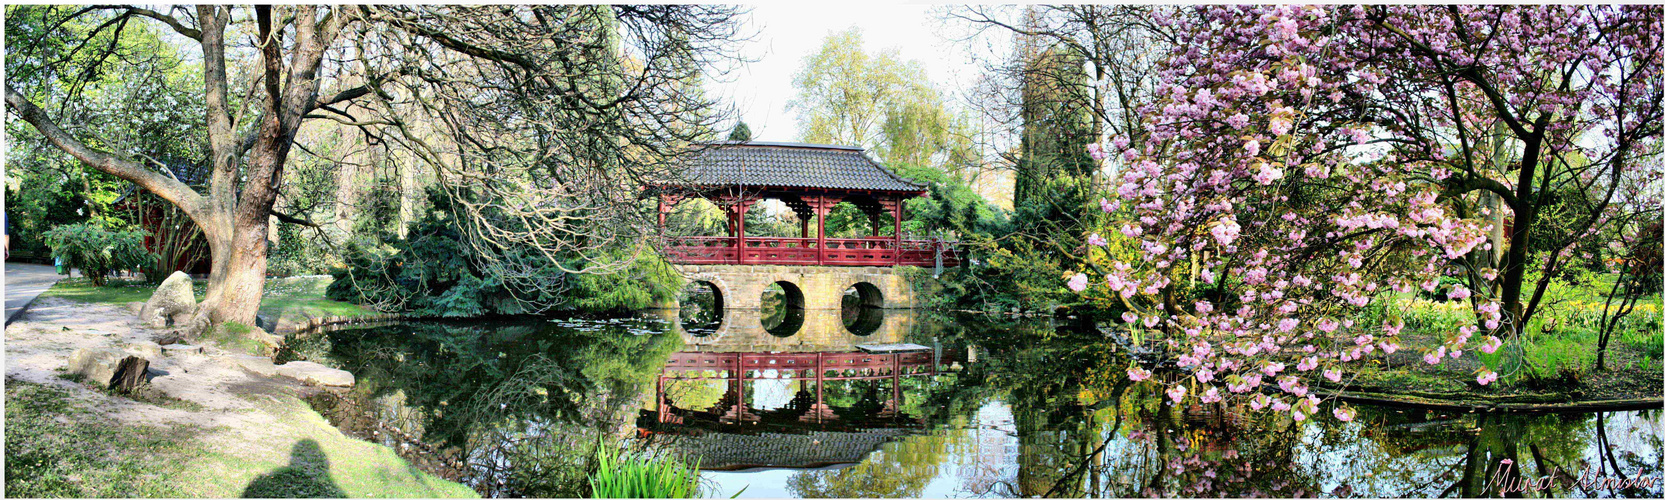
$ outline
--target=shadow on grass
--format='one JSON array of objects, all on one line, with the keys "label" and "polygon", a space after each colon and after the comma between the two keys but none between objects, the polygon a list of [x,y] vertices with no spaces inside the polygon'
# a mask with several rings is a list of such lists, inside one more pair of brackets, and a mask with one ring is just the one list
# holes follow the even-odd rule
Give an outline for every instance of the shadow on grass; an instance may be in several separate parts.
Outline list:
[{"label": "shadow on grass", "polygon": [[341,498],[346,496],[346,492],[334,483],[330,476],[330,465],[317,440],[307,439],[294,444],[291,453],[291,461],[289,465],[257,477],[246,487],[242,495],[245,498]]}]

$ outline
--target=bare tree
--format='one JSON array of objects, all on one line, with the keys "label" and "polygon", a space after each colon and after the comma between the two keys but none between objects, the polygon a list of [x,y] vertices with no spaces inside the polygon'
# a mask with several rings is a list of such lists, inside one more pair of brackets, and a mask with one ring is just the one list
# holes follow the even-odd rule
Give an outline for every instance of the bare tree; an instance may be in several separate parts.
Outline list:
[{"label": "bare tree", "polygon": [[[450,190],[471,192],[459,217],[479,244],[498,248],[531,243],[547,256],[575,253],[620,240],[635,223],[633,184],[667,172],[670,162],[690,141],[709,136],[709,125],[720,118],[697,87],[699,73],[733,53],[725,48],[736,35],[734,8],[711,6],[516,6],[452,7],[204,6],[155,10],[131,6],[95,6],[68,12],[60,23],[86,16],[97,21],[94,33],[119,33],[140,22],[165,27],[200,48],[211,177],[205,192],[198,192],[127,152],[99,150],[93,138],[67,132],[44,110],[7,82],[7,106],[57,147],[90,166],[139,185],[182,209],[205,232],[213,261],[208,293],[198,310],[197,322],[253,322],[264,284],[269,219],[315,226],[311,221],[274,211],[287,161],[303,122],[329,119],[411,152]],[[89,35],[77,49],[96,55],[117,50],[118,44],[93,44]],[[253,36],[248,47],[233,42],[245,34]]]}]

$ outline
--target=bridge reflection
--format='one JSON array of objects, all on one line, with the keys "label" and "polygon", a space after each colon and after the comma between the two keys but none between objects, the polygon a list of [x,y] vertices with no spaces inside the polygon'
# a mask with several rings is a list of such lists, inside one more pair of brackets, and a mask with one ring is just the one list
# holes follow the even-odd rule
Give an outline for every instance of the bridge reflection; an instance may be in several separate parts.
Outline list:
[{"label": "bridge reflection", "polygon": [[[938,343],[927,332],[917,331],[920,323],[912,311],[881,311],[882,315],[842,319],[839,311],[805,311],[804,327],[784,338],[766,330],[760,311],[727,310],[715,332],[678,330],[684,337],[683,351],[672,354],[658,375],[652,399],[642,408],[637,431],[654,436],[702,460],[702,468],[720,470],[760,467],[815,467],[858,462],[885,442],[924,428],[924,413],[908,403],[922,401],[939,377],[959,371],[966,361],[963,349]],[[876,346],[895,346],[912,341],[912,349],[902,352],[884,352]],[[871,332],[861,336],[851,330],[852,325]]]}]

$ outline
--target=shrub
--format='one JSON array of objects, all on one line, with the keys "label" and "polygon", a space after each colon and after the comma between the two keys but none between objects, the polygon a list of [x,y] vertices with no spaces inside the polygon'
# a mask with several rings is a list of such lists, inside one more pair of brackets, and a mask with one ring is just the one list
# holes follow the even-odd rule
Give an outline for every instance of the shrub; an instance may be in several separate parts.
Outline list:
[{"label": "shrub", "polygon": [[563,309],[587,312],[616,312],[642,309],[674,298],[682,279],[649,249],[643,248],[630,260],[634,249],[613,247],[594,251],[590,256],[568,252],[556,256],[569,270],[595,263],[617,264],[621,269],[607,273],[568,273],[537,249],[518,247],[504,248],[472,243],[449,212],[451,204],[446,194],[435,190],[430,196],[432,210],[410,228],[406,237],[384,243],[365,238],[350,243],[343,257],[346,266],[331,273],[336,277],[325,295],[332,299],[369,305],[379,310],[404,312],[421,316],[460,317],[531,314]]},{"label": "shrub", "polygon": [[90,222],[57,226],[45,233],[46,240],[54,258],[61,259],[68,265],[77,268],[97,286],[103,286],[106,282],[106,276],[113,271],[139,268],[154,261],[157,257],[144,247],[144,233],[137,231],[112,231],[99,224]]}]

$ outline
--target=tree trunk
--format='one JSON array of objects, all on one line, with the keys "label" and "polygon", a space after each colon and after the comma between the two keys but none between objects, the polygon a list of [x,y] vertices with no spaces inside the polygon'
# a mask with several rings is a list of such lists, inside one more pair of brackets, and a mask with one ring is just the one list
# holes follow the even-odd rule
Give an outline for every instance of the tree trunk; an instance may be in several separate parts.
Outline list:
[{"label": "tree trunk", "polygon": [[1547,127],[1549,118],[1545,113],[1534,124],[1536,132],[1522,138],[1524,145],[1515,187],[1519,207],[1514,211],[1509,246],[1503,258],[1503,279],[1500,289],[1501,308],[1507,328],[1506,335],[1513,336],[1520,334],[1528,320],[1521,296],[1531,239],[1531,230],[1537,214],[1538,203],[1533,182],[1540,159],[1543,137],[1543,132]]},{"label": "tree trunk", "polygon": [[1499,292],[1502,312],[1508,328],[1505,334],[1514,335],[1521,333],[1526,320],[1524,306],[1521,297],[1524,284],[1524,272],[1527,266],[1527,256],[1530,243],[1532,217],[1534,209],[1529,205],[1514,214],[1512,232],[1507,252],[1502,259],[1505,264]]}]

